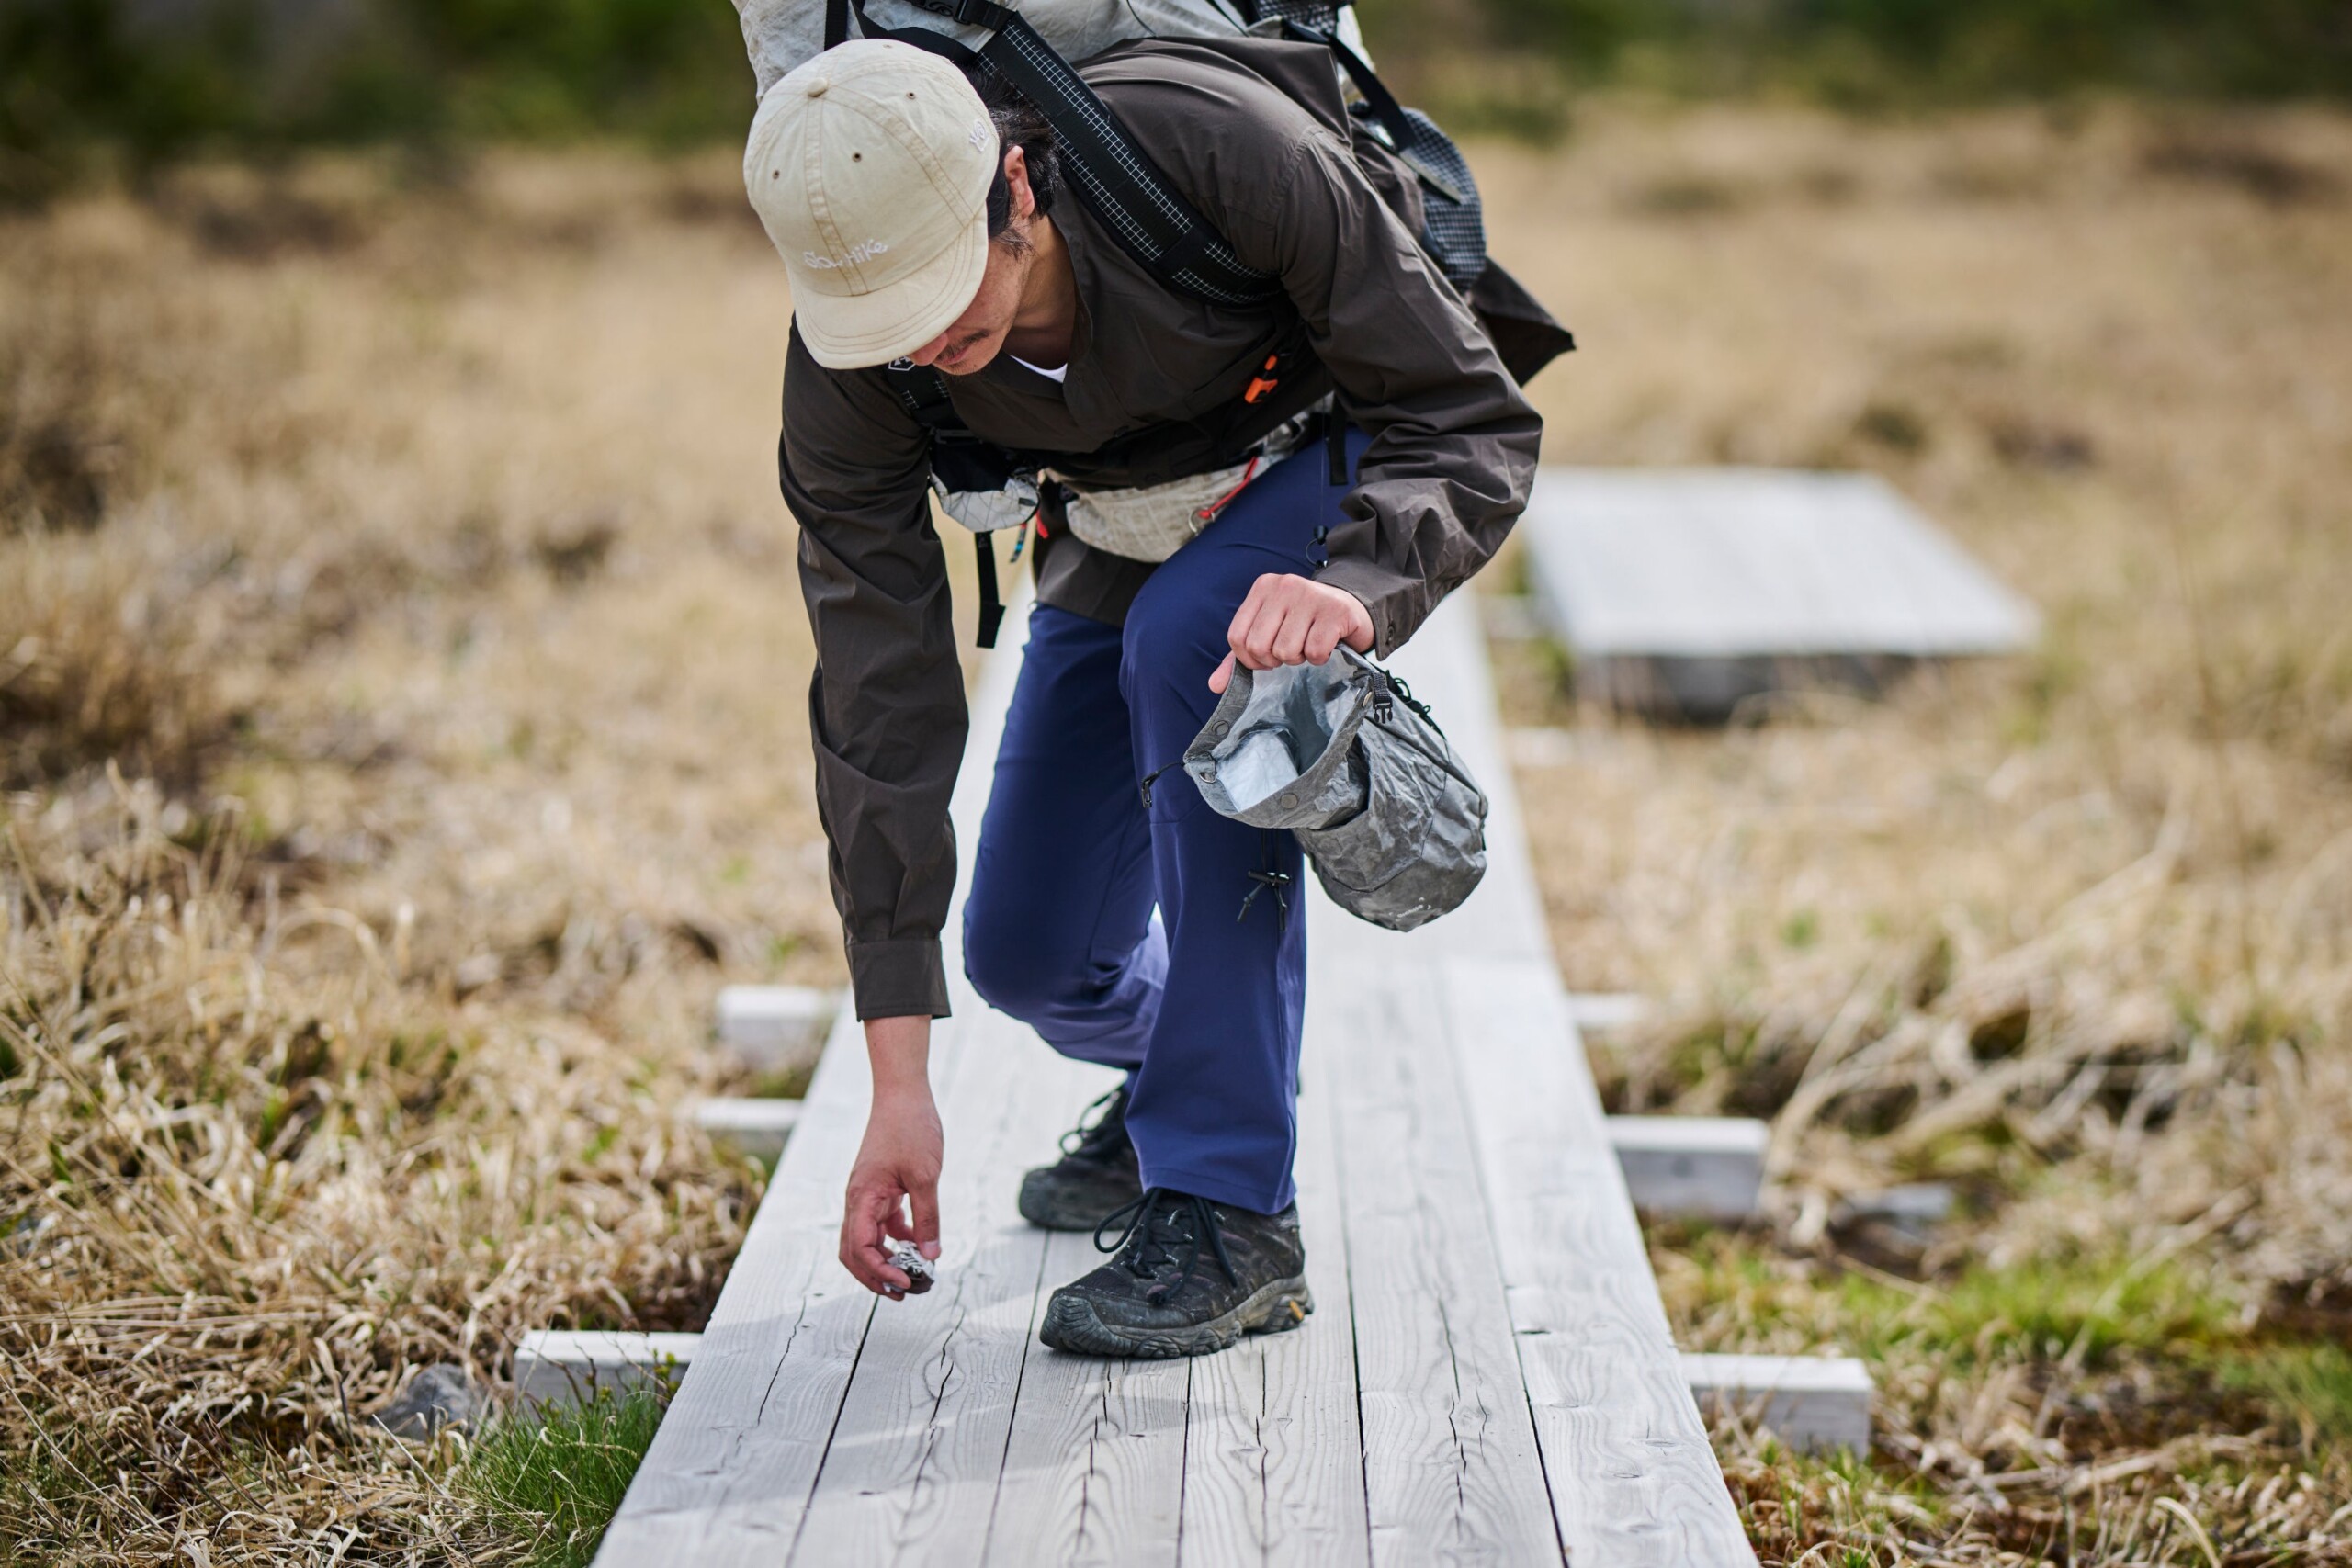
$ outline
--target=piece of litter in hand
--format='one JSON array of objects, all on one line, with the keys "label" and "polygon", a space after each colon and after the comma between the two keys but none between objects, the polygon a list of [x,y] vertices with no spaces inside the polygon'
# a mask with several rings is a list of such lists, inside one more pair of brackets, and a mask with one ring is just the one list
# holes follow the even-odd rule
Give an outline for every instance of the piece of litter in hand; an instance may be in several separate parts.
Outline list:
[{"label": "piece of litter in hand", "polygon": [[913,1244],[895,1239],[890,1245],[888,1262],[909,1275],[908,1294],[922,1294],[931,1289],[934,1281],[933,1269]]}]

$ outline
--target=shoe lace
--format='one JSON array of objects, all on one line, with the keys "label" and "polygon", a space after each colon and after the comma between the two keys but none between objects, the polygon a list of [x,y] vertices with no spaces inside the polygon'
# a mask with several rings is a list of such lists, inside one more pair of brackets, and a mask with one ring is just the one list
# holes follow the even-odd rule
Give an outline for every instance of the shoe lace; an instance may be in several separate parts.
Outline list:
[{"label": "shoe lace", "polygon": [[[1156,1304],[1171,1297],[1195,1276],[1204,1247],[1228,1280],[1238,1285],[1238,1276],[1227,1252],[1214,1209],[1205,1198],[1153,1187],[1139,1199],[1107,1216],[1095,1229],[1094,1244],[1099,1251],[1118,1255],[1114,1263],[1141,1280],[1153,1280],[1145,1299]],[[1125,1221],[1117,1239],[1106,1244],[1102,1234]],[[1172,1279],[1159,1279],[1162,1270],[1180,1261],[1181,1265]]]},{"label": "shoe lace", "polygon": [[1066,1156],[1101,1160],[1125,1141],[1124,1120],[1125,1086],[1122,1083],[1096,1099],[1081,1113],[1078,1124],[1061,1135],[1059,1146]]}]

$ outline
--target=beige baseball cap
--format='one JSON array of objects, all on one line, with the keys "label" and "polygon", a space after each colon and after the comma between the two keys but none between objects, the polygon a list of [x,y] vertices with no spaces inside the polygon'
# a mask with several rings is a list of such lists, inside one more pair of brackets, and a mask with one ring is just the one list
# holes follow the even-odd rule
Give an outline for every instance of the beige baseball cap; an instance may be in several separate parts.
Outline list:
[{"label": "beige baseball cap", "polygon": [[800,333],[818,363],[837,370],[878,365],[910,355],[949,327],[975,299],[987,263],[986,197],[999,163],[998,138],[979,96],[955,65],[921,49],[890,40],[863,39],[831,48],[773,84],[760,103],[748,139],[743,170],[749,197],[787,267]]}]

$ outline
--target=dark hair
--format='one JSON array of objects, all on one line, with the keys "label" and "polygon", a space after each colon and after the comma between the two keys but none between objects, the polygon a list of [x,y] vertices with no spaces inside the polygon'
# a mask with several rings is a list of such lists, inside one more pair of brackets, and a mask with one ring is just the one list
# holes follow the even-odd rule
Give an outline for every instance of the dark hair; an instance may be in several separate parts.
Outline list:
[{"label": "dark hair", "polygon": [[993,72],[985,72],[974,80],[1000,141],[999,164],[987,197],[987,230],[992,241],[1004,235],[1012,220],[1012,198],[1001,162],[1004,152],[1017,145],[1023,151],[1027,178],[1038,214],[1049,212],[1060,186],[1056,138],[1050,123],[1036,107]]}]

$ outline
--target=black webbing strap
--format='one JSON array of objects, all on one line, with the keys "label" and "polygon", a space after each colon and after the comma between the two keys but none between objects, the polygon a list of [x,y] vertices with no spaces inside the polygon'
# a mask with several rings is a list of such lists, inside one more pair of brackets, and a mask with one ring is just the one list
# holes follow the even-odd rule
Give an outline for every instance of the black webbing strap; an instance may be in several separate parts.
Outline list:
[{"label": "black webbing strap", "polygon": [[1279,277],[1246,266],[1227,242],[1173,186],[1067,62],[1016,12],[987,0],[909,0],[916,6],[962,25],[989,28],[992,36],[976,51],[927,28],[884,28],[868,17],[864,0],[849,0],[865,34],[911,44],[966,65],[977,58],[1015,87],[1046,117],[1057,135],[1060,166],[1071,187],[1125,249],[1171,287],[1212,304],[1257,305],[1271,302],[1283,293]]},{"label": "black webbing strap", "polygon": [[1285,36],[1324,45],[1349,77],[1374,118],[1387,132],[1392,147],[1419,178],[1457,205],[1465,204],[1471,197],[1448,172],[1419,152],[1420,128],[1365,61],[1335,34],[1286,20]]},{"label": "black webbing strap", "polygon": [[940,373],[929,367],[918,366],[909,359],[891,361],[885,368],[886,380],[911,417],[927,428],[936,430],[944,426],[960,426]]},{"label": "black webbing strap", "polygon": [[830,50],[848,40],[850,10],[849,0],[826,0],[824,47]]},{"label": "black webbing strap", "polygon": [[999,583],[991,534],[976,532],[973,536],[977,551],[977,572],[979,599],[976,645],[982,649],[994,649],[1004,612]]},{"label": "black webbing strap", "polygon": [[1366,62],[1332,32],[1286,19],[1283,27],[1286,38],[1322,45],[1331,52],[1381,124],[1388,132],[1393,145],[1401,151],[1416,139],[1417,131],[1403,107]]}]

